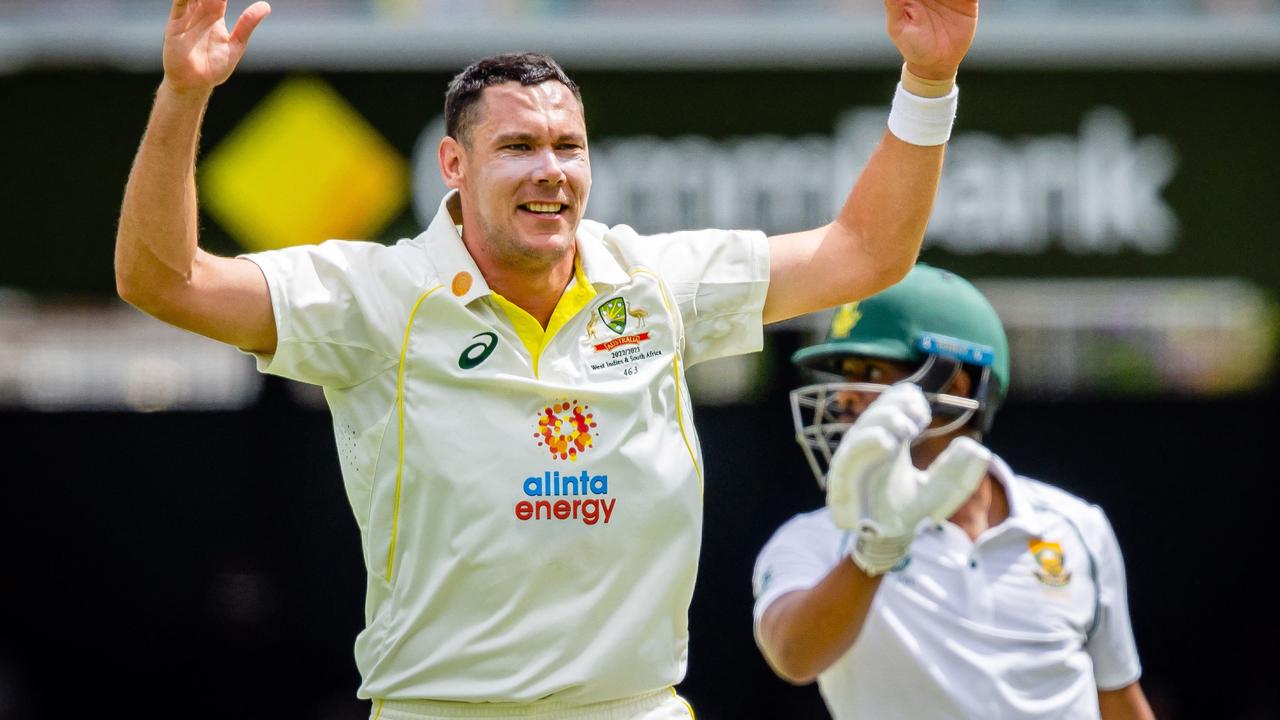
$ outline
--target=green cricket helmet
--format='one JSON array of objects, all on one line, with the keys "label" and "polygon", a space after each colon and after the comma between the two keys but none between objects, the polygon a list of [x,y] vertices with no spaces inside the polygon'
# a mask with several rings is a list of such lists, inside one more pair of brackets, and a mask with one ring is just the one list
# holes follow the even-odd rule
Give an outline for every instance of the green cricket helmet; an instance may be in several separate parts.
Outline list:
[{"label": "green cricket helmet", "polygon": [[[936,418],[949,418],[949,422],[927,429],[919,438],[939,436],[967,426],[981,433],[988,432],[998,406],[1007,393],[1009,378],[1008,340],[993,306],[973,285],[956,274],[919,263],[899,283],[867,299],[836,307],[824,342],[797,350],[791,361],[832,380],[795,389],[790,396],[798,439],[821,485],[825,485],[826,469],[842,435],[856,418],[839,399],[849,393],[872,394],[882,392],[889,386],[877,383],[845,382],[840,370],[845,358],[856,357],[903,362],[917,368],[904,382],[913,382],[924,390]],[[946,393],[957,374],[967,369],[974,381],[972,397],[962,397]]]}]

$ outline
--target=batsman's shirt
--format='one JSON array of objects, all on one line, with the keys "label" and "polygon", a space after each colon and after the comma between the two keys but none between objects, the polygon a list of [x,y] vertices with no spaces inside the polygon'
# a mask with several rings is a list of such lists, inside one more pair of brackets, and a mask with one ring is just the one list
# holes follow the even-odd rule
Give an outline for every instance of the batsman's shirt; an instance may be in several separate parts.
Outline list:
[{"label": "batsman's shirt", "polygon": [[[991,472],[1006,490],[1010,517],[973,541],[956,525],[921,523],[907,560],[885,575],[856,643],[818,678],[819,687],[834,718],[990,719],[1011,720],[1099,718],[1097,690],[1119,689],[1139,680],[1140,666],[1130,624],[1123,561],[1109,522],[1099,508],[1051,486],[1015,475],[997,458]],[[769,605],[784,594],[815,585],[845,556],[850,536],[833,524],[826,509],[797,516],[781,527],[760,553],[755,569],[756,627]]]},{"label": "batsman's shirt", "polygon": [[341,241],[252,255],[268,280],[279,340],[275,356],[258,358],[263,371],[323,386],[331,409],[346,491],[362,534],[367,574],[366,628],[355,642],[363,698],[523,703],[546,698],[577,704],[623,698],[670,686],[683,678],[686,660],[688,607],[694,584],[701,535],[702,461],[683,373],[692,363],[760,349],[768,270],[767,239],[759,232],[706,231],[649,236],[584,220],[578,229],[575,274],[546,328],[487,287],[450,217],[451,193],[424,234],[393,246]]}]

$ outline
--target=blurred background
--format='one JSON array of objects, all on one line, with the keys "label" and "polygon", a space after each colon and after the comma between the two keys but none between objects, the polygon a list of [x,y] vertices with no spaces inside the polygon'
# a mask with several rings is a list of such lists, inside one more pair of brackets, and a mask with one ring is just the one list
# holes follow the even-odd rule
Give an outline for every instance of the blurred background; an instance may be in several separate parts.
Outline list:
[{"label": "blurred background", "polygon": [[[1273,678],[1280,633],[1269,606],[1277,469],[1265,446],[1276,429],[1280,251],[1276,132],[1280,121],[1280,1],[1266,0],[985,0],[978,38],[962,72],[963,101],[923,259],[974,279],[998,309],[1011,335],[1013,388],[989,443],[1021,473],[1059,484],[1106,508],[1127,557],[1131,605],[1147,691],[1161,718],[1278,718],[1280,692]],[[366,718],[350,647],[362,625],[363,581],[359,536],[341,485],[329,417],[316,390],[256,374],[247,356],[148,319],[115,299],[111,265],[117,205],[159,76],[165,0],[0,0],[0,519],[0,720],[25,720],[139,711],[192,718]],[[434,160],[444,89],[451,75],[482,54],[524,49],[552,52],[584,88],[596,180],[588,216],[649,231],[708,226],[796,230],[828,221],[881,131],[900,61],[884,34],[881,3],[862,0],[277,0],[236,76],[215,94],[204,130],[200,174],[204,246],[224,255],[339,237],[393,241],[424,229],[443,191]],[[790,687],[769,673],[751,641],[750,571],[756,553],[779,523],[823,501],[793,440],[785,392],[803,380],[787,363],[790,352],[818,335],[822,316],[771,327],[763,354],[695,367],[689,374],[707,466],[706,530],[684,693],[703,718],[825,718],[816,689]]]}]

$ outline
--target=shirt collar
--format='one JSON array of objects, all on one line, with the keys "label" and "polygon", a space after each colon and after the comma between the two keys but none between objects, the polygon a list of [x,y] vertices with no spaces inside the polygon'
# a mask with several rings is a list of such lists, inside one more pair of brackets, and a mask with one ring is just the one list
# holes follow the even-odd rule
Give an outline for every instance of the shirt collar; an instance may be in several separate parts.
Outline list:
[{"label": "shirt collar", "polygon": [[576,244],[584,273],[591,284],[617,286],[625,284],[629,281],[630,275],[620,264],[604,243],[604,237],[608,230],[607,225],[589,220],[581,220],[576,235]]},{"label": "shirt collar", "polygon": [[1012,527],[1021,529],[1032,535],[1040,535],[1043,530],[1043,525],[1038,514],[1028,498],[1025,485],[1002,459],[993,455],[990,470],[991,474],[1004,490],[1008,506],[1009,515],[1005,522]]},{"label": "shirt collar", "polygon": [[[437,213],[425,232],[420,235],[427,257],[434,267],[441,283],[450,288],[464,305],[479,297],[489,295],[491,290],[463,242],[455,223],[454,210],[460,216],[458,192],[452,189],[441,201]],[[578,255],[583,273],[591,284],[615,286],[625,284],[630,277],[604,243],[607,226],[593,221],[582,220],[575,237]],[[459,278],[465,273],[471,280],[463,293],[458,292],[467,282]]]},{"label": "shirt collar", "polygon": [[451,290],[464,306],[477,298],[488,295],[491,291],[478,267],[463,243],[451,212],[451,206],[457,207],[457,190],[452,190],[442,199],[435,217],[421,236],[427,257],[436,270],[440,283]]}]

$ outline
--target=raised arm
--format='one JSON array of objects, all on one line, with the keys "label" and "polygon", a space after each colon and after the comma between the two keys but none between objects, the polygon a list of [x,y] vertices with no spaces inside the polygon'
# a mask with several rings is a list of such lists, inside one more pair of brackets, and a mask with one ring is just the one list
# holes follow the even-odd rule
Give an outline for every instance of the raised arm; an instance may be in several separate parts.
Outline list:
[{"label": "raised arm", "polygon": [[[916,261],[934,200],[942,167],[944,144],[913,145],[886,130],[834,222],[822,228],[770,238],[771,278],[764,313],[765,322],[773,322],[866,297],[899,281]],[[960,62],[968,51],[976,30],[979,0],[885,0],[888,32],[904,59],[903,89],[922,97],[941,97],[951,90]]]},{"label": "raised arm", "polygon": [[116,239],[115,272],[118,293],[125,301],[170,324],[249,350],[272,353],[277,343],[268,285],[257,266],[247,260],[220,258],[199,249],[195,159],[204,111],[213,89],[228,79],[242,56],[251,33],[270,11],[268,4],[260,1],[247,8],[229,33],[225,25],[226,0],[174,0],[166,30],[163,55],[164,78],[158,90],[148,124],[127,183]]}]

